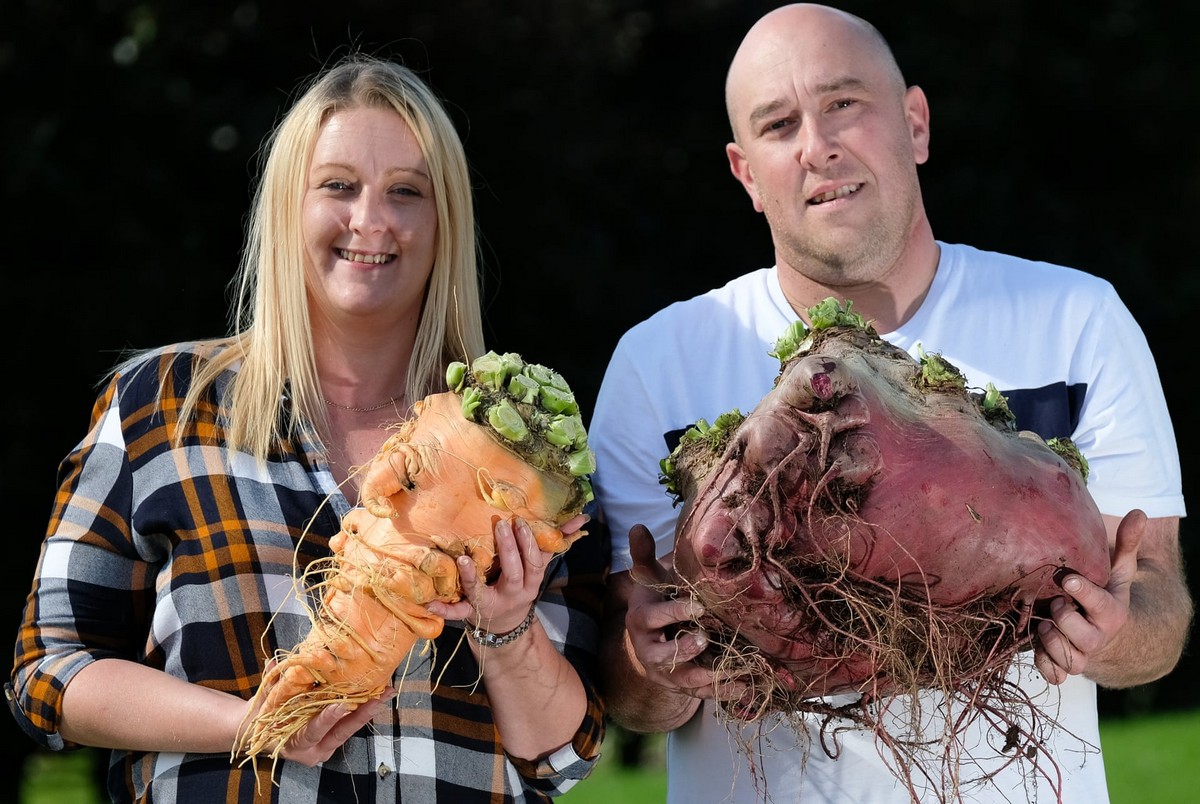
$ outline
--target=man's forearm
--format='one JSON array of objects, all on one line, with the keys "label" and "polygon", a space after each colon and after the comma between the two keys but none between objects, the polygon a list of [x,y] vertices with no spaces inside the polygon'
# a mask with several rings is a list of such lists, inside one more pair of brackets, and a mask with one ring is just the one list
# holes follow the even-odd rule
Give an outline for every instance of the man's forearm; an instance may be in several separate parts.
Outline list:
[{"label": "man's forearm", "polygon": [[1164,676],[1176,666],[1182,654],[1193,613],[1192,603],[1186,586],[1174,578],[1155,575],[1135,583],[1130,590],[1130,618],[1115,641],[1092,661],[1086,675],[1101,686],[1109,688],[1126,688],[1151,682]]},{"label": "man's forearm", "polygon": [[[1151,682],[1167,674],[1177,665],[1186,642],[1193,616],[1193,604],[1184,574],[1178,536],[1179,519],[1172,518],[1149,518],[1138,551],[1138,570],[1129,590],[1129,618],[1113,642],[1091,659],[1085,675],[1101,686],[1112,688],[1124,688]],[[1105,517],[1110,526],[1116,519]]]}]

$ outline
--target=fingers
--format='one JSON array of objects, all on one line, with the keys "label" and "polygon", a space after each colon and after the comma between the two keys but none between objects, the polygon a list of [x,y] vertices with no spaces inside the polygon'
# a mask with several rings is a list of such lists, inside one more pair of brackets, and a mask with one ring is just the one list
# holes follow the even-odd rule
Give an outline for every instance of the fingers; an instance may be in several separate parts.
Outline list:
[{"label": "fingers", "polygon": [[500,574],[495,585],[516,589],[530,585],[540,587],[545,569],[553,557],[553,553],[546,553],[540,549],[531,528],[524,519],[514,517],[513,521],[502,519],[497,520],[494,529],[496,551],[500,564]]},{"label": "fingers", "polygon": [[1049,618],[1038,625],[1038,644],[1035,651],[1035,666],[1050,683],[1060,684],[1069,676],[1085,673],[1092,656],[1103,650],[1126,624],[1129,618],[1130,587],[1138,570],[1138,552],[1146,527],[1145,513],[1135,509],[1123,518],[1116,529],[1108,586],[1100,586],[1077,574],[1067,574],[1060,583],[1065,594],[1052,599],[1049,606]]},{"label": "fingers", "polygon": [[582,513],[564,523],[558,528],[561,533],[565,535],[569,535],[578,531],[590,520],[590,516]]},{"label": "fingers", "polygon": [[[628,629],[631,648],[651,679],[660,685],[684,691],[694,696],[697,690],[711,690],[714,677],[712,671],[694,662],[708,644],[707,638],[702,629],[670,631],[663,629],[646,629],[631,624]],[[647,620],[665,619],[661,617],[649,616]]]},{"label": "fingers", "polygon": [[1134,508],[1123,518],[1117,527],[1110,571],[1109,590],[1115,594],[1124,593],[1124,598],[1128,601],[1128,588],[1138,570],[1138,552],[1147,527],[1147,518],[1143,511]]},{"label": "fingers", "polygon": [[[1050,621],[1040,623],[1038,630],[1038,646],[1035,650],[1034,664],[1039,673],[1051,684],[1058,685],[1066,681],[1069,676],[1068,672],[1051,654],[1045,646],[1052,645],[1058,655],[1062,656],[1062,648],[1058,641],[1066,642]],[[1068,657],[1067,664],[1071,662]]]},{"label": "fingers", "polygon": [[630,605],[626,615],[627,626],[631,631],[661,634],[673,625],[683,628],[696,627],[695,619],[704,613],[703,606],[689,598],[665,599],[643,595],[631,596]]},{"label": "fingers", "polygon": [[638,658],[646,668],[663,673],[686,672],[686,665],[694,660],[708,644],[706,636],[701,632],[681,631],[671,637],[664,639],[641,639],[633,643]]},{"label": "fingers", "polygon": [[472,617],[475,613],[475,608],[469,600],[465,599],[454,603],[435,601],[426,604],[426,610],[431,614],[449,621],[464,620]]},{"label": "fingers", "polygon": [[650,681],[666,688],[694,697],[711,698],[715,693],[713,672],[695,661],[708,645],[707,635],[695,620],[703,611],[702,606],[688,598],[678,599],[663,598],[658,589],[634,584],[631,588],[625,620],[628,649]]},{"label": "fingers", "polygon": [[546,569],[554,557],[554,553],[544,551],[539,547],[537,539],[527,521],[516,517],[512,522],[507,523],[517,549],[517,554],[523,575],[523,580],[532,575],[532,585],[540,587]]},{"label": "fingers", "polygon": [[340,704],[326,706],[299,732],[291,739],[282,752],[286,758],[310,766],[324,762],[353,735],[387,708],[396,691],[390,687],[383,694],[360,705]]},{"label": "fingers", "polygon": [[332,712],[332,724],[317,745],[324,750],[328,750],[330,754],[382,711],[387,705],[377,701],[373,701],[359,706],[349,711],[337,712],[342,706],[325,707],[327,712]]},{"label": "fingers", "polygon": [[1082,641],[1088,640],[1084,632],[1092,630],[1070,599],[1066,597],[1058,597],[1051,601],[1049,618],[1038,624],[1038,644],[1035,651],[1035,666],[1050,684],[1061,684],[1071,675],[1083,673],[1086,664],[1086,653],[1079,649],[1068,634],[1073,634]]},{"label": "fingers", "polygon": [[1058,629],[1068,636],[1073,644],[1080,650],[1089,653],[1099,650],[1125,625],[1129,615],[1129,584],[1132,579],[1119,581],[1108,588],[1098,586],[1077,575],[1072,575],[1064,579],[1063,588],[1071,597],[1056,598],[1051,605],[1051,616]]},{"label": "fingers", "polygon": [[495,523],[493,533],[496,555],[500,570],[494,583],[490,586],[470,556],[457,557],[456,563],[463,600],[455,603],[431,602],[425,607],[429,612],[448,620],[467,620],[485,624],[492,630],[500,630],[511,618],[513,627],[522,621],[540,590],[546,568],[554,555],[541,550],[529,525],[522,519],[507,520],[500,518]]},{"label": "fingers", "polygon": [[479,625],[494,633],[502,633],[516,627],[524,620],[537,597],[553,554],[542,551],[528,523],[521,518],[497,519],[494,525],[495,550],[500,572],[491,586],[476,570],[469,558],[459,558],[457,564],[466,607],[464,612],[462,605],[427,607],[433,613]]}]

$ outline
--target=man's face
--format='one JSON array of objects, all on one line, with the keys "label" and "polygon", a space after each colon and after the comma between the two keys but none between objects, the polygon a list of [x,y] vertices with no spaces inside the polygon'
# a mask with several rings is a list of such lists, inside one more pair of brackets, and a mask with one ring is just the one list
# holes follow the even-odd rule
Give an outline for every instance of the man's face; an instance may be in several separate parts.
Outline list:
[{"label": "man's face", "polygon": [[732,170],[769,222],[780,261],[821,283],[837,287],[881,280],[901,255],[922,205],[915,166],[927,158],[928,117],[922,92],[916,88],[905,90],[898,74],[867,34],[834,18],[823,18],[807,25],[780,24],[750,35],[732,66],[727,96],[737,141],[727,147]]}]

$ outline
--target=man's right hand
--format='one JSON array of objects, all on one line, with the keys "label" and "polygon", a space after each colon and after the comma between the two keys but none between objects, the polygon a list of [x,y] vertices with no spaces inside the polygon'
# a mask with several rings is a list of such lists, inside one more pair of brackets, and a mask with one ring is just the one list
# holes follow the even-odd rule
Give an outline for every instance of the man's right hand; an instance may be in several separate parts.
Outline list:
[{"label": "man's right hand", "polygon": [[705,609],[689,597],[673,596],[679,587],[673,573],[656,559],[653,537],[645,527],[639,525],[632,528],[629,535],[632,566],[630,573],[632,580],[625,619],[626,637],[629,648],[643,668],[647,679],[672,691],[696,698],[714,698],[714,673],[693,661],[708,645],[707,635],[697,621]]}]

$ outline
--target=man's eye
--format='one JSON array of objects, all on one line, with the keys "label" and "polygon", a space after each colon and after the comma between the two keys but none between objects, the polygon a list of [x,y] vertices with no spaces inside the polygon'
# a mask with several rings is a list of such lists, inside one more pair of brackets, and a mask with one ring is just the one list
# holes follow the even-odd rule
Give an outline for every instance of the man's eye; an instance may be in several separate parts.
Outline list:
[{"label": "man's eye", "polygon": [[843,99],[834,102],[834,108],[842,109],[847,108],[855,104],[856,101],[852,99]]}]

